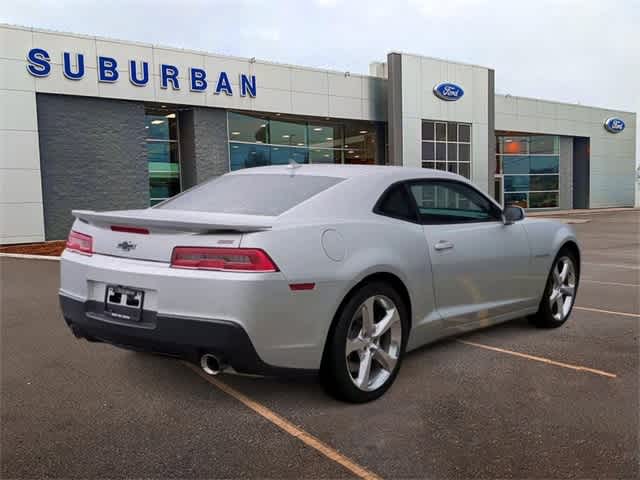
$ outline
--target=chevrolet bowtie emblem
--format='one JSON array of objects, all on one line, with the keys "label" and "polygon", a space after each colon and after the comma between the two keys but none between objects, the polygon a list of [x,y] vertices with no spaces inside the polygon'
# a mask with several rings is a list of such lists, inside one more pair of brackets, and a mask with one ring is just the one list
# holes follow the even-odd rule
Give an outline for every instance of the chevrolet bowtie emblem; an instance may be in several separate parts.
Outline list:
[{"label": "chevrolet bowtie emblem", "polygon": [[120,242],[122,243],[117,244],[117,247],[127,252],[133,250],[135,250],[136,246],[136,244],[126,241]]}]

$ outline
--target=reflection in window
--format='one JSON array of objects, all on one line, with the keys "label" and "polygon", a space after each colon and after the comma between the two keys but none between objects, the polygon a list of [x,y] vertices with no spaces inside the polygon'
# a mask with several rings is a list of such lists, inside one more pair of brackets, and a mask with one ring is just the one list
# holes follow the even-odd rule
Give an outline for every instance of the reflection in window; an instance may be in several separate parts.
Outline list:
[{"label": "reflection in window", "polygon": [[163,112],[155,113],[148,112],[145,116],[145,134],[147,139],[160,140],[168,141],[177,139],[177,127],[176,114],[174,113]]},{"label": "reflection in window", "polygon": [[322,124],[309,124],[308,129],[308,142],[310,146],[321,148],[341,148],[343,144],[344,134],[344,126],[337,126]]},{"label": "reflection in window", "polygon": [[231,143],[230,146],[230,164],[231,170],[235,170],[243,168],[271,165],[270,152],[270,146],[255,144]]},{"label": "reflection in window", "polygon": [[529,208],[553,208],[558,206],[558,192],[531,192],[529,195]]},{"label": "reflection in window", "polygon": [[530,174],[530,163],[529,156],[514,155],[512,156],[504,156],[502,159],[502,163],[503,173],[508,174]]},{"label": "reflection in window", "polygon": [[518,206],[522,208],[529,208],[528,201],[528,193],[504,193],[504,199],[505,205],[513,205]]},{"label": "reflection in window", "polygon": [[326,149],[309,149],[309,161],[312,163],[342,163],[341,158],[342,152],[338,150]]},{"label": "reflection in window", "polygon": [[494,208],[487,199],[467,185],[456,182],[447,182],[429,181],[411,184],[410,191],[416,202],[421,219],[423,223],[452,223],[486,221],[494,220]]},{"label": "reflection in window", "polygon": [[228,124],[230,140],[237,141],[263,143],[269,143],[267,125],[266,119],[230,112],[228,114]]},{"label": "reflection in window", "polygon": [[303,147],[307,146],[307,129],[305,123],[297,123],[271,120],[269,124],[270,138],[271,138],[270,143],[277,145],[287,145]]},{"label": "reflection in window", "polygon": [[530,156],[530,173],[559,173],[559,156],[543,156],[540,155],[536,156]]},{"label": "reflection in window", "polygon": [[559,204],[559,137],[543,135],[517,136],[497,135],[497,153],[496,157],[497,173],[503,175],[504,205],[515,205],[525,208],[557,208]]},{"label": "reflection in window", "polygon": [[229,128],[230,163],[231,170],[273,164],[286,164],[292,161],[299,163],[347,163],[370,164],[376,163],[378,143],[375,125],[369,122],[355,121],[347,121],[341,122],[316,120],[307,122],[296,118],[289,119],[281,115],[251,115],[229,112],[228,116]]},{"label": "reflection in window", "polygon": [[307,149],[302,149],[291,147],[282,147],[270,146],[271,154],[271,165],[288,164],[292,160],[299,164],[308,163]]},{"label": "reflection in window", "polygon": [[148,110],[145,115],[146,149],[149,173],[150,195],[150,204],[153,205],[175,195],[181,191],[179,151],[178,138],[178,125],[176,113],[163,110]]},{"label": "reflection in window", "polygon": [[504,180],[504,188],[505,192],[520,191],[529,191],[529,175],[505,175]]},{"label": "reflection in window", "polygon": [[536,154],[559,154],[559,136],[553,136],[537,135],[529,137],[529,153],[533,155]]}]

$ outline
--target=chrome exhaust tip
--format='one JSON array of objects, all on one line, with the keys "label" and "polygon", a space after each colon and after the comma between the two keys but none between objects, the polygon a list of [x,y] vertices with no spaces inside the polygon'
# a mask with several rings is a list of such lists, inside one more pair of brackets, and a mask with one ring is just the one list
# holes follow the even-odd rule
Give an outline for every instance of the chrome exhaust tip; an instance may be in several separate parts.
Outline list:
[{"label": "chrome exhaust tip", "polygon": [[201,358],[200,363],[202,368],[204,372],[210,375],[216,375],[222,372],[225,367],[218,357],[212,354],[204,354]]}]

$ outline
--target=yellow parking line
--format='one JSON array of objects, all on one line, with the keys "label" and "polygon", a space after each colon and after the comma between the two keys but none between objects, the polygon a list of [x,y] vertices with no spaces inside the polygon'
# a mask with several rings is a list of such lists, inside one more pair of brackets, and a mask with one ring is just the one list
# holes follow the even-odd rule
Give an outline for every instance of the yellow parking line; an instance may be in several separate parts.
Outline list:
[{"label": "yellow parking line", "polygon": [[609,314],[615,315],[626,316],[634,318],[640,318],[640,314],[625,312],[612,311],[599,309],[595,308],[587,307],[574,306],[573,308],[579,310],[589,311],[593,312]]},{"label": "yellow parking line", "polygon": [[303,430],[263,405],[240,392],[218,379],[206,374],[196,366],[187,362],[182,362],[208,382],[240,402],[279,428],[343,467],[362,479],[373,480],[380,480],[381,478],[329,446],[314,436]]},{"label": "yellow parking line", "polygon": [[540,362],[556,366],[570,369],[578,371],[582,371],[594,374],[611,378],[618,378],[615,374],[599,370],[581,366],[569,364],[541,357],[526,354],[496,347],[458,339],[457,342],[464,344],[497,352],[511,355],[526,359]]},{"label": "yellow parking line", "polygon": [[586,262],[582,262],[583,265],[589,265],[607,267],[614,268],[627,269],[636,270],[640,270],[640,266],[635,265],[617,264],[606,263]]},{"label": "yellow parking line", "polygon": [[580,282],[594,283],[606,285],[619,286],[636,288],[640,288],[640,284],[615,282],[603,281],[594,280],[586,278],[580,278]]}]

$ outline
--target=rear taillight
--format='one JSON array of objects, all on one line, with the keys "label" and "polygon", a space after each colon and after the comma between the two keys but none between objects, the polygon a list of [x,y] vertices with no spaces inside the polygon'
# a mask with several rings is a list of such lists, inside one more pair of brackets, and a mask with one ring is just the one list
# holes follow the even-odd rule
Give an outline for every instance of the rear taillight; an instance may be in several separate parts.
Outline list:
[{"label": "rear taillight", "polygon": [[249,272],[275,272],[279,270],[267,253],[260,249],[238,248],[196,247],[175,247],[171,259],[171,266],[177,268]]},{"label": "rear taillight", "polygon": [[66,245],[66,249],[89,256],[93,254],[92,247],[92,237],[88,235],[77,232],[72,230],[69,235]]}]

